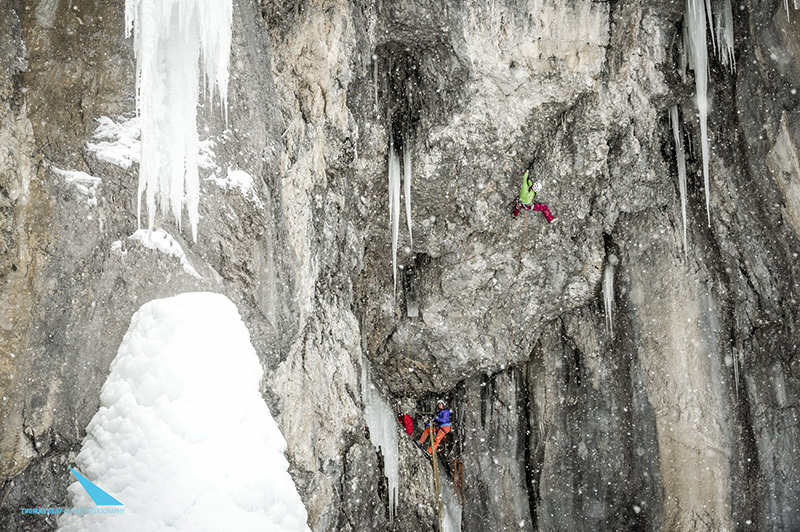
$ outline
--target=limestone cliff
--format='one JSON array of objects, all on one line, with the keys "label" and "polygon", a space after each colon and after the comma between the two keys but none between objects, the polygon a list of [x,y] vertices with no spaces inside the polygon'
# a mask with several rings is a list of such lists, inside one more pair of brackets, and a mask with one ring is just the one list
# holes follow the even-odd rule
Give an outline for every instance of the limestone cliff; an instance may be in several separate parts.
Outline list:
[{"label": "limestone cliff", "polygon": [[[216,169],[238,168],[255,177],[255,200],[203,176],[198,241],[168,218],[157,222],[181,244],[196,277],[171,258],[128,238],[137,230],[137,164],[125,169],[97,157],[89,148],[100,117],[133,117],[135,82],[132,43],[124,38],[124,5],[112,2],[0,0],[0,149],[0,465],[3,477],[0,519],[4,530],[53,530],[55,521],[19,515],[20,506],[64,505],[70,464],[98,404],[99,392],[132,315],[145,301],[195,289],[225,293],[238,305],[268,377],[262,391],[288,442],[288,457],[314,531],[409,530],[436,529],[429,465],[407,439],[400,438],[400,500],[396,518],[390,522],[381,460],[363,431],[360,368],[369,358],[377,385],[388,398],[423,406],[437,394],[453,404],[465,482],[462,530],[800,530],[800,370],[798,318],[800,231],[799,96],[800,12],[777,0],[748,0],[734,6],[736,71],[709,60],[710,220],[706,218],[699,130],[691,72],[681,79],[683,4],[656,1],[444,0],[235,0],[228,123],[205,108],[198,117],[213,144]],[[400,230],[398,290],[394,292],[387,170],[390,141],[412,161],[412,241]],[[522,172],[530,165],[558,222],[549,226],[538,211],[510,217]],[[688,160],[688,247],[684,250],[678,171],[668,110],[678,105]],[[605,323],[603,272],[613,274],[612,330]],[[85,192],[58,171],[81,171],[102,179]]]}]

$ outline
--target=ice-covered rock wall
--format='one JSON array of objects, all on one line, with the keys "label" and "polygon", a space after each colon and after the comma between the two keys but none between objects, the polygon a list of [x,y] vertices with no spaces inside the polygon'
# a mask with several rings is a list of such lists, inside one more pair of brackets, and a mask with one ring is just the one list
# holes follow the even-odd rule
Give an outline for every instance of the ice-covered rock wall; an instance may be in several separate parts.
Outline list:
[{"label": "ice-covered rock wall", "polygon": [[[116,164],[89,147],[98,124],[127,123],[134,110],[133,48],[124,38],[124,11],[118,4],[50,0],[24,10],[17,1],[0,0],[4,78],[0,79],[0,276],[0,349],[2,514],[4,528],[51,530],[53,522],[19,516],[19,507],[64,504],[70,464],[99,402],[99,391],[132,313],[146,301],[196,289],[223,292],[239,307],[267,376],[262,391],[286,439],[290,471],[306,506],[312,530],[414,530],[437,521],[430,466],[406,437],[398,439],[398,512],[390,523],[384,458],[367,439],[360,380],[362,356],[384,396],[422,412],[434,393],[451,399],[464,468],[465,494],[461,530],[790,530],[800,527],[797,324],[800,179],[796,101],[800,80],[800,11],[779,0],[757,0],[732,7],[735,73],[708,48],[707,125],[697,120],[695,73],[681,74],[685,4],[645,0],[627,2],[526,0],[461,1],[235,0],[233,6],[229,127],[208,107],[197,113],[203,156],[198,242],[187,241],[169,220],[162,228],[183,256],[152,250],[136,239],[136,161]],[[390,138],[403,155],[406,139],[413,139],[413,237],[398,230],[396,298],[387,182]],[[510,217],[521,174],[530,165],[558,222],[548,226],[539,212]],[[686,161],[685,221],[675,148],[682,140]],[[95,177],[85,193],[56,170]],[[252,176],[252,189],[228,186],[224,176]],[[604,270],[616,256],[612,290],[604,289]],[[708,184],[704,184],[703,129],[708,129]],[[605,324],[604,292],[613,316],[613,336]],[[669,114],[683,117],[676,132]]]}]

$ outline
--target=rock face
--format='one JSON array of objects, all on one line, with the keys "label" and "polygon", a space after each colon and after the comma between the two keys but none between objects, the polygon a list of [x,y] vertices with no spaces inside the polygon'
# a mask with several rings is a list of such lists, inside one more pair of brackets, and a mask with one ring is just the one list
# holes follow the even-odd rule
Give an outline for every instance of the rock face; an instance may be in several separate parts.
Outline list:
[{"label": "rock face", "polygon": [[[228,124],[208,108],[198,117],[214,146],[216,172],[240,169],[255,177],[257,200],[204,179],[198,242],[167,218],[157,223],[177,239],[200,278],[188,274],[177,260],[127,239],[137,229],[136,164],[127,170],[98,159],[87,147],[100,116],[133,116],[134,65],[131,41],[123,39],[124,9],[118,2],[0,1],[0,61],[6,75],[0,78],[0,467],[3,477],[0,514],[3,530],[53,530],[54,521],[20,514],[19,507],[67,505],[68,466],[97,407],[99,391],[133,312],[147,300],[193,290],[221,291],[238,305],[266,372],[263,393],[289,444],[288,457],[314,531],[437,529],[429,466],[407,438],[400,438],[400,507],[391,521],[381,457],[366,437],[362,419],[360,367],[369,358],[378,387],[389,397],[424,412],[435,395],[445,396],[454,408],[456,441],[464,467],[463,530],[800,530],[800,363],[797,312],[800,239],[799,13],[777,0],[751,0],[734,11],[737,72],[710,58],[711,222],[707,222],[692,73],[683,82],[680,70],[682,4],[653,1],[489,1],[235,0]],[[386,168],[390,141],[412,161],[412,240],[401,225],[395,294]],[[681,208],[668,108],[679,105],[689,165],[688,249],[683,250]],[[538,211],[509,216],[523,170],[530,167],[559,222],[549,226]],[[612,331],[607,326],[601,284],[612,255],[620,260],[613,272]],[[86,195],[55,170],[80,170],[103,180]]]}]

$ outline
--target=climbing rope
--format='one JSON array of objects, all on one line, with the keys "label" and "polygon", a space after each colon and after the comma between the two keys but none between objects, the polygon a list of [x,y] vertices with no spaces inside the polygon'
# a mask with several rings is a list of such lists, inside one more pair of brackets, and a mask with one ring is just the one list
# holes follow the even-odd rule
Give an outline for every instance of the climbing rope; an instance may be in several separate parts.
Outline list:
[{"label": "climbing rope", "polygon": [[443,525],[442,503],[441,494],[441,488],[439,474],[439,470],[436,446],[434,444],[436,433],[433,429],[434,428],[433,419],[430,419],[429,426],[432,430],[429,435],[432,453],[431,458],[433,466],[433,478],[434,490],[437,507],[437,511],[439,519],[439,524],[438,529],[441,530]]},{"label": "climbing rope", "polygon": [[[508,378],[508,368],[512,359],[515,333],[520,312],[519,305],[519,294],[520,290],[516,290],[514,304],[515,311],[514,318],[512,322],[512,328],[506,367],[503,380],[498,400],[504,395],[506,383]],[[526,208],[523,223],[523,238],[520,244],[519,263],[519,268],[516,276],[518,281],[522,273],[525,244],[527,239],[527,216],[529,211]],[[492,427],[495,419],[495,411],[493,407],[490,423],[490,427]]]}]

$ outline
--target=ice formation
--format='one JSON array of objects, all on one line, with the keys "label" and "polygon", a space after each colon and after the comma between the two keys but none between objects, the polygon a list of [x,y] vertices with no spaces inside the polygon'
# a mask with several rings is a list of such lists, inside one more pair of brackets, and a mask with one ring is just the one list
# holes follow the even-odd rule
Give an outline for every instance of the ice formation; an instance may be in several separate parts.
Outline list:
[{"label": "ice formation", "polygon": [[210,102],[218,93],[223,110],[227,110],[228,70],[231,40],[232,0],[126,0],[126,36],[134,35],[134,47],[137,63],[136,90],[136,106],[141,126],[141,159],[139,173],[139,217],[141,213],[141,195],[146,195],[148,214],[148,227],[152,230],[157,202],[164,217],[169,210],[180,226],[184,196],[193,237],[197,239],[199,192],[197,160],[198,141],[196,110],[198,106],[200,67],[204,76],[204,93]]},{"label": "ice formation", "polygon": [[[263,372],[247,330],[234,304],[222,294],[189,293],[144,304],[134,315],[101,391],[99,409],[89,424],[81,449],[75,460],[75,469],[124,505],[123,514],[67,514],[58,520],[61,531],[107,531],[134,532],[147,531],[201,532],[223,530],[289,532],[309,532],[306,510],[287,470],[289,465],[284,455],[286,443],[258,389]],[[67,491],[72,508],[95,508],[86,491],[75,481]]]},{"label": "ice formation", "polygon": [[403,162],[404,184],[404,191],[407,223],[409,234],[409,242],[413,245],[411,214],[411,188],[412,174],[411,151],[411,143],[410,138],[406,136],[403,143]]},{"label": "ice formation", "polygon": [[397,253],[399,233],[400,203],[400,164],[399,157],[396,151],[393,140],[390,140],[388,177],[389,193],[389,209],[390,223],[392,238],[392,248],[394,291],[396,294],[397,284]]},{"label": "ice formation", "polygon": [[[784,0],[785,8],[787,15],[787,20],[790,20],[790,15],[789,0]],[[796,10],[800,9],[800,0],[793,0],[793,6],[795,10]]]},{"label": "ice formation", "polygon": [[398,424],[394,412],[387,402],[383,399],[371,380],[371,373],[368,360],[364,359],[362,365],[362,399],[364,407],[364,417],[368,426],[371,440],[376,447],[380,448],[384,462],[384,472],[388,482],[389,500],[389,512],[390,520],[393,520],[397,506],[398,496],[399,460],[398,453]]},{"label": "ice formation", "polygon": [[686,0],[684,35],[684,46],[687,51],[688,66],[693,69],[695,74],[696,98],[700,125],[704,183],[708,222],[710,227],[709,154],[709,147],[707,126],[708,108],[707,96],[708,76],[708,60],[706,30],[706,12],[702,0]]},{"label": "ice formation", "polygon": [[720,62],[732,72],[736,71],[735,70],[734,41],[733,12],[731,4],[731,0],[722,0],[717,4],[716,23],[716,40],[718,44],[717,51]]},{"label": "ice formation", "polygon": [[442,532],[461,532],[462,509],[455,492],[453,484],[446,476],[442,476],[440,480],[441,490],[441,495],[443,506]]},{"label": "ice formation", "polygon": [[612,309],[614,298],[614,272],[615,268],[619,262],[618,258],[613,254],[608,257],[604,272],[603,287],[603,293],[605,312],[606,327],[609,334],[613,336],[613,322]]},{"label": "ice formation", "polygon": [[[390,139],[389,151],[388,174],[389,200],[389,214],[392,237],[392,248],[394,291],[396,295],[397,285],[397,254],[399,235],[401,176],[400,158],[394,144],[394,140]],[[402,169],[406,216],[409,235],[409,240],[413,245],[411,207],[411,191],[412,173],[411,148],[410,139],[406,136],[403,142],[403,165]]]},{"label": "ice formation", "polygon": [[679,189],[681,201],[681,209],[683,225],[683,242],[685,254],[688,254],[687,233],[687,185],[686,162],[682,136],[680,128],[680,120],[677,105],[673,105],[670,110],[670,115],[675,145],[678,175],[679,181]]}]

